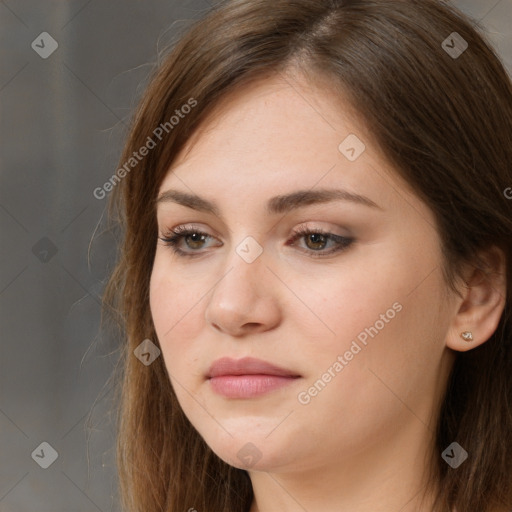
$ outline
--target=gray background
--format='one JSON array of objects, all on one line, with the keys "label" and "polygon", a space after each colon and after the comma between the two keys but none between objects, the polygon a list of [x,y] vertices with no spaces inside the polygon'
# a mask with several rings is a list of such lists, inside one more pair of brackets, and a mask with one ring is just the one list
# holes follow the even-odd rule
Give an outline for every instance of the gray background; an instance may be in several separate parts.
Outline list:
[{"label": "gray background", "polygon": [[[115,444],[110,377],[117,359],[118,341],[99,334],[100,295],[113,262],[115,244],[112,235],[103,231],[105,201],[94,198],[93,189],[101,186],[116,170],[127,122],[157,57],[157,51],[169,44],[191,19],[199,17],[209,6],[208,1],[76,0],[0,0],[0,235],[0,512],[119,511],[114,454]],[[461,0],[454,3],[476,19],[482,21],[508,69],[512,71],[512,0]],[[59,43],[56,51],[44,60],[30,44],[46,31]],[[38,446],[47,441],[59,455],[47,470],[35,462],[49,460],[50,450]]]}]

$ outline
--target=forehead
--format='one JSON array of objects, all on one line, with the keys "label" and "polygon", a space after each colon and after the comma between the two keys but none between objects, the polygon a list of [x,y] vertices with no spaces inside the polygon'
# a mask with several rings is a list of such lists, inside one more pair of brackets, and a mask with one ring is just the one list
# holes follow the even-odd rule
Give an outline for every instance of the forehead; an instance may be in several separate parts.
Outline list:
[{"label": "forehead", "polygon": [[258,78],[224,96],[217,104],[208,117],[190,138],[185,147],[175,159],[173,166],[178,166],[186,159],[198,157],[201,152],[207,152],[211,155],[221,152],[229,159],[227,152],[238,152],[239,155],[246,154],[255,159],[260,155],[271,153],[274,159],[281,153],[286,152],[287,161],[296,153],[300,159],[305,151],[309,153],[327,152],[336,154],[338,145],[347,134],[347,130],[359,134],[360,138],[365,138],[363,128],[359,126],[348,102],[343,102],[341,106],[335,102],[339,95],[325,86],[321,88],[308,82],[304,78],[293,75],[277,74]]},{"label": "forehead", "polygon": [[332,88],[320,87],[288,75],[276,75],[257,80],[223,98],[175,159],[160,188],[160,193],[171,188],[229,203],[237,197],[248,200],[288,193],[293,190],[318,187],[342,187],[351,191],[380,199],[374,201],[385,207],[400,200],[413,201],[412,193],[371,141],[367,131],[349,103],[343,100]]}]

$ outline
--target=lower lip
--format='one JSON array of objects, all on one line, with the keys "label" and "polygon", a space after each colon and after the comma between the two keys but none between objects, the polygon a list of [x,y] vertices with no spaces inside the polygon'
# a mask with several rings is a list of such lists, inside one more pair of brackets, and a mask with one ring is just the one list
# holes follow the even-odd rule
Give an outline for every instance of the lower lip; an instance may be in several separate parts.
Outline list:
[{"label": "lower lip", "polygon": [[299,377],[292,377],[269,375],[227,375],[223,376],[213,377],[209,379],[210,384],[214,392],[229,398],[250,398],[260,396],[288,385],[295,381]]}]

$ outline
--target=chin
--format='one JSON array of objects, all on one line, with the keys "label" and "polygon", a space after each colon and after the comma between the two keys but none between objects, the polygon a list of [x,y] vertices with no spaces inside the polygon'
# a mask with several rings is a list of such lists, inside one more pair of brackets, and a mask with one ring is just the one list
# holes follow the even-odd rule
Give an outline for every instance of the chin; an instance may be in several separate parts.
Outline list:
[{"label": "chin", "polygon": [[266,471],[271,471],[293,461],[285,460],[285,453],[288,460],[289,458],[289,448],[280,443],[278,438],[272,440],[268,438],[269,429],[262,432],[251,431],[248,427],[245,431],[232,431],[233,437],[222,430],[221,438],[217,437],[213,439],[207,436],[203,437],[208,445],[217,456],[228,464],[237,468],[245,470]]}]

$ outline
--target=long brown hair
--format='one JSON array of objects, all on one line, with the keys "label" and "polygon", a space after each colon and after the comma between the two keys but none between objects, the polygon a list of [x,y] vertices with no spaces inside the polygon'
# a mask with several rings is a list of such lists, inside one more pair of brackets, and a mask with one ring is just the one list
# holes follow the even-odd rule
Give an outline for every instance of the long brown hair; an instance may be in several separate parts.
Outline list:
[{"label": "long brown hair", "polygon": [[[124,233],[118,263],[104,292],[105,311],[120,321],[123,344],[118,446],[118,465],[122,503],[128,512],[182,512],[193,508],[200,512],[247,512],[254,497],[247,472],[227,465],[213,453],[187,419],[176,400],[162,356],[146,367],[132,352],[147,337],[158,346],[149,305],[149,283],[156,248],[157,228],[154,202],[162,180],[179,151],[220,100],[251,79],[297,67],[310,77],[322,77],[345,94],[364,122],[369,134],[398,172],[435,214],[444,255],[443,272],[452,290],[462,262],[478,262],[478,253],[495,245],[506,253],[507,291],[505,310],[493,336],[478,348],[458,354],[440,410],[431,479],[439,490],[435,506],[442,510],[491,512],[496,507],[512,507],[512,331],[511,326],[512,202],[504,191],[512,185],[512,86],[504,67],[482,34],[482,29],[454,8],[433,0],[233,0],[222,2],[189,27],[156,70],[135,114],[110,197],[110,215]],[[454,439],[470,453],[469,459],[455,471],[439,455]]]}]

